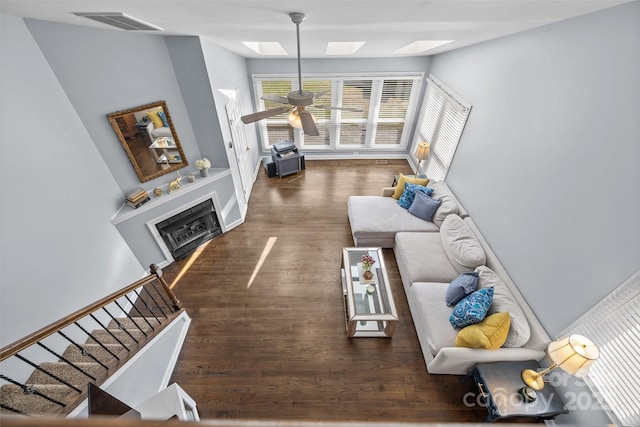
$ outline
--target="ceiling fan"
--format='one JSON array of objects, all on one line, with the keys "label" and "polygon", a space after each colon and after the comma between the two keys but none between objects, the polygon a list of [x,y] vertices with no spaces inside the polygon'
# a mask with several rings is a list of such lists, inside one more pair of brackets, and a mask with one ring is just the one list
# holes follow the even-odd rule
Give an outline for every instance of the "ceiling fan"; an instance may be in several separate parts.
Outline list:
[{"label": "ceiling fan", "polygon": [[329,92],[314,93],[303,90],[301,72],[300,43],[300,34],[299,27],[305,18],[305,13],[293,13],[288,14],[292,21],[296,25],[297,45],[297,53],[299,89],[288,93],[286,97],[273,94],[264,94],[261,99],[285,105],[275,108],[246,115],[241,117],[242,122],[246,124],[252,123],[269,117],[288,112],[287,121],[294,127],[302,128],[306,135],[319,136],[315,118],[305,107],[310,107],[326,109],[335,109],[358,112],[363,111],[358,109],[328,106],[314,105],[314,99],[319,98]]}]

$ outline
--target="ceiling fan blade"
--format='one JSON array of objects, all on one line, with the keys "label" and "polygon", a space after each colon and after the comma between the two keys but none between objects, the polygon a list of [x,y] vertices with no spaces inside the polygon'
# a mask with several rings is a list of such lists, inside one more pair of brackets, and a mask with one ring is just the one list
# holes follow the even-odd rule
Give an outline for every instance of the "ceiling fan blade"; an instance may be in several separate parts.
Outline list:
[{"label": "ceiling fan blade", "polygon": [[311,105],[316,108],[335,110],[338,110],[354,112],[363,112],[363,110],[361,109],[352,108],[344,107],[339,107],[320,105]]},{"label": "ceiling fan blade", "polygon": [[266,94],[261,97],[261,99],[277,103],[285,104],[289,103],[287,98],[283,96],[272,94]]},{"label": "ceiling fan blade", "polygon": [[304,109],[299,108],[298,111],[299,115],[305,135],[315,136],[319,136],[319,132],[316,126],[313,116],[309,112]]},{"label": "ceiling fan blade", "polygon": [[322,91],[324,92],[319,92],[314,94],[314,99],[320,98],[321,97],[329,93],[329,91]]},{"label": "ceiling fan blade", "polygon": [[241,117],[242,122],[246,124],[252,123],[263,119],[277,115],[283,113],[287,112],[292,109],[289,105],[276,108],[254,113],[246,115]]}]

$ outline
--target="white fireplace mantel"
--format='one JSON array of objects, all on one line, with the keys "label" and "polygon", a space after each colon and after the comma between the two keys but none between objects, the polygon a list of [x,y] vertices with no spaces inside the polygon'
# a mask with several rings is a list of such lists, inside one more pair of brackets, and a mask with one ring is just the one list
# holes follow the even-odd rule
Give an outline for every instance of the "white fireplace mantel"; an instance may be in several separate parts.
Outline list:
[{"label": "white fireplace mantel", "polygon": [[[162,267],[172,262],[173,258],[167,255],[149,225],[175,212],[179,212],[207,198],[213,199],[218,220],[223,231],[228,231],[241,224],[243,220],[239,205],[235,187],[230,169],[211,169],[207,177],[196,176],[195,182],[190,183],[187,178],[183,176],[182,189],[167,194],[165,185],[163,195],[159,197],[152,196],[151,200],[136,209],[124,204],[120,208],[111,219],[111,221],[138,259],[141,265],[145,267],[155,264]],[[152,194],[152,189],[144,188],[148,193]]]},{"label": "white fireplace mantel", "polygon": [[152,189],[145,189],[152,199],[138,208],[133,208],[124,203],[111,219],[111,223],[114,225],[146,212],[185,194],[193,191],[206,185],[230,175],[231,175],[230,169],[210,169],[209,176],[205,177],[194,175],[196,179],[193,183],[188,182],[187,177],[183,177],[181,183],[183,188],[168,194],[167,185],[161,187],[163,191],[163,195],[159,197],[154,197]]}]

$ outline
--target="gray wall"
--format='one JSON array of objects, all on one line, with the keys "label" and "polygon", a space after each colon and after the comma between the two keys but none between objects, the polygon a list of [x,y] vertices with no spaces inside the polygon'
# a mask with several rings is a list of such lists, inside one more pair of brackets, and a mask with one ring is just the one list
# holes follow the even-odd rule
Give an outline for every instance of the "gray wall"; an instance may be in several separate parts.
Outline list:
[{"label": "gray wall", "polygon": [[473,105],[469,120],[447,180],[478,225],[550,335],[554,336],[640,268],[640,111],[638,100],[640,93],[640,2],[633,2],[604,11],[436,56],[430,71]]},{"label": "gray wall", "polygon": [[[211,85],[205,64],[202,47],[198,37],[175,37],[164,37],[171,58],[179,86],[186,106],[202,157],[208,158],[211,162],[213,168],[229,168],[229,163],[225,151],[225,146],[220,123],[216,118],[219,114],[213,95]],[[219,108],[224,112],[224,105]]]},{"label": "gray wall", "polygon": [[[201,44],[209,80],[213,86],[213,95],[217,106],[218,120],[221,127],[222,136],[225,142],[225,148],[228,152],[228,158],[236,160],[235,150],[227,144],[233,141],[225,107],[231,101],[227,93],[238,90],[239,101],[243,115],[253,112],[252,89],[248,75],[248,71],[246,58],[242,57],[223,48],[205,39],[201,39]],[[250,161],[255,173],[255,168],[259,165],[260,159],[259,153],[260,149],[256,132],[254,130],[256,126],[247,126],[245,134],[247,139],[247,145],[250,149]],[[230,162],[235,182],[241,182],[240,173],[237,162]],[[236,189],[238,199],[241,203],[245,199],[239,184]]]},{"label": "gray wall", "polygon": [[144,271],[122,238],[109,221],[114,212],[113,201],[122,193],[77,113],[22,19],[0,13],[1,60],[2,64],[0,114],[2,128],[0,166],[3,187],[0,195],[0,347],[8,344],[106,295],[143,276]]},{"label": "gray wall", "polygon": [[[109,113],[160,100],[166,101],[178,135],[190,166],[181,170],[182,175],[196,171],[192,163],[201,156],[198,138],[202,138],[208,128],[215,134],[215,126],[211,127],[211,121],[203,121],[197,116],[193,122],[183,97],[176,73],[188,80],[185,69],[179,63],[186,55],[170,49],[162,36],[92,28],[27,19],[27,24],[90,135],[124,194],[141,185],[127,156],[107,119]],[[149,189],[166,183],[175,177],[173,173],[145,183],[144,187]],[[227,167],[227,162],[214,155],[215,150],[208,150],[213,167]],[[215,112],[210,99],[202,103],[211,117]],[[122,195],[113,200],[115,210],[122,202]],[[198,59],[196,55],[192,64],[197,73]],[[218,128],[217,135],[207,141],[220,140]],[[172,59],[178,62],[175,71]]]}]

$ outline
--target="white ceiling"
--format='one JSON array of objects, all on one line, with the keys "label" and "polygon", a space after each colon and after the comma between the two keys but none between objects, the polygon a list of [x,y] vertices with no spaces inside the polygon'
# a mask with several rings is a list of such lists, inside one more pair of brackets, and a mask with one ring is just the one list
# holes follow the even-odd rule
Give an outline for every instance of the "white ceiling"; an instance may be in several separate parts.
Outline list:
[{"label": "white ceiling", "polygon": [[324,58],[327,42],[367,42],[353,57],[391,57],[395,51],[417,40],[454,40],[453,42],[420,54],[430,55],[585,14],[624,3],[631,0],[493,0],[314,0],[45,0],[0,0],[0,10],[4,13],[24,17],[99,28],[113,28],[72,14],[72,12],[120,12],[164,28],[163,34],[201,36],[245,57],[260,57],[240,42],[280,42],[290,57],[296,57],[296,39],[295,26],[287,15],[291,12],[304,12],[307,16],[301,27],[301,57],[306,58]]}]

